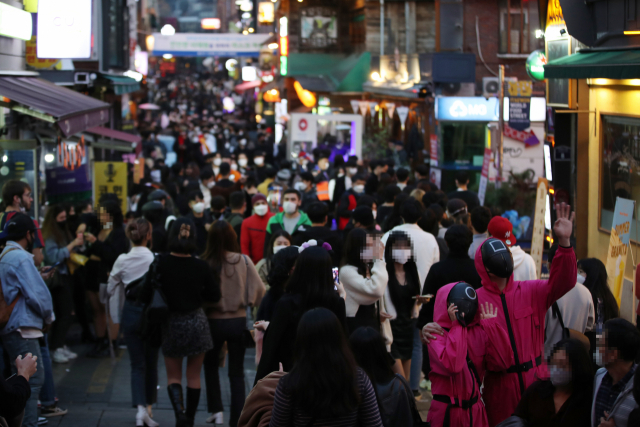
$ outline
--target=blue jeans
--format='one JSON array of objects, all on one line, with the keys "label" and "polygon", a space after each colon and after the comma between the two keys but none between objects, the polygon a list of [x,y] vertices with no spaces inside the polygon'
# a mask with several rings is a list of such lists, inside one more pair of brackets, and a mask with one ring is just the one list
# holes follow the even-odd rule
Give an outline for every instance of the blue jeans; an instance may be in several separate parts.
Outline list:
[{"label": "blue jeans", "polygon": [[38,357],[37,362],[37,372],[29,378],[29,383],[31,390],[31,395],[26,405],[24,418],[22,427],[37,427],[38,411],[37,403],[40,391],[44,383],[44,366],[42,360],[40,348],[40,344],[38,339],[23,339],[19,332],[13,332],[1,337],[4,349],[9,355],[12,367],[12,372],[17,374],[17,370],[15,364],[15,359],[20,355],[25,356],[29,353]]},{"label": "blue jeans", "polygon": [[44,383],[39,396],[42,406],[51,406],[55,404],[55,389],[52,370],[52,364],[48,344],[46,333],[40,342],[41,346],[40,348],[44,367]]},{"label": "blue jeans", "polygon": [[158,368],[158,358],[159,348],[150,347],[141,337],[141,326],[144,308],[142,304],[126,300],[124,304],[121,321],[121,326],[124,336],[125,342],[129,351],[131,367],[131,380],[132,402],[133,407],[150,405],[154,404],[157,400]]},{"label": "blue jeans", "polygon": [[420,329],[414,327],[414,331],[413,348],[411,365],[410,376],[410,383],[411,389],[415,391],[419,389],[420,378],[421,376],[423,353],[422,342],[420,338]]}]

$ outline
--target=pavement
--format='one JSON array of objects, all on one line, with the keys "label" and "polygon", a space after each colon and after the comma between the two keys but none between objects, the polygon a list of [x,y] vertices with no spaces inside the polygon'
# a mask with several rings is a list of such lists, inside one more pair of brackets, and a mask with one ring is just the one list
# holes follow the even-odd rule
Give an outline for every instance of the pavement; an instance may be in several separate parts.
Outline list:
[{"label": "pavement", "polygon": [[[80,356],[66,364],[53,364],[54,380],[60,407],[68,410],[68,415],[50,418],[47,426],[56,427],[92,427],[135,426],[136,409],[131,408],[130,369],[129,355],[126,349],[121,349],[119,357],[113,362],[110,358],[100,359],[91,359],[84,356],[92,347],[87,344],[73,344],[69,347]],[[163,358],[160,352],[158,375],[159,379],[158,402],[153,408],[153,417],[162,427],[175,426],[175,419],[166,389],[167,382]],[[256,372],[255,359],[255,350],[248,349],[245,356],[245,372],[246,394],[250,391],[254,381]],[[220,369],[221,386],[224,411],[225,426],[228,426],[230,399],[230,392],[226,366]],[[206,389],[203,372],[202,383],[202,393],[195,423],[197,427],[214,426],[205,422],[208,415],[206,405]],[[417,402],[422,417],[426,420],[426,413],[430,405],[431,395],[423,390],[423,400]]]}]

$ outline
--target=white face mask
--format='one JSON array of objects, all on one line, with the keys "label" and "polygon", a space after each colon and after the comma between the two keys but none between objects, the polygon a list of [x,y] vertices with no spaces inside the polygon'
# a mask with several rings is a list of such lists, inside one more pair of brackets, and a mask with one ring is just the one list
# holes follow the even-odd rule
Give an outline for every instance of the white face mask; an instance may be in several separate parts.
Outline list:
[{"label": "white face mask", "polygon": [[244,168],[245,167],[246,167],[248,162],[247,159],[238,159],[238,164],[239,166]]},{"label": "white face mask", "polygon": [[594,360],[597,366],[604,367],[603,353],[601,351],[599,346],[598,348],[597,346],[596,351],[594,354]]},{"label": "white face mask", "polygon": [[281,250],[282,249],[288,247],[287,245],[275,245],[273,249],[273,253],[275,254]]},{"label": "white face mask", "polygon": [[572,379],[572,372],[558,367],[554,365],[549,365],[550,380],[555,387],[561,386],[565,386],[571,383]]},{"label": "white face mask", "polygon": [[358,170],[358,168],[356,167],[350,167],[347,169],[349,174],[352,175],[353,175],[357,174]]},{"label": "white face mask", "polygon": [[366,262],[372,261],[374,257],[373,256],[373,249],[371,248],[366,248],[361,251],[361,259]]},{"label": "white face mask", "polygon": [[203,212],[205,208],[205,206],[203,202],[198,202],[193,205],[192,209],[194,213],[199,214]]},{"label": "white face mask", "polygon": [[231,169],[232,170],[237,171],[238,167],[239,166],[235,163],[234,163],[230,165]]},{"label": "white face mask", "polygon": [[307,185],[303,182],[297,182],[294,186],[295,189],[299,191],[304,191],[307,189]]},{"label": "white face mask", "polygon": [[363,185],[357,185],[353,186],[353,191],[358,194],[362,194],[364,192],[365,186]]},{"label": "white face mask", "polygon": [[297,205],[295,202],[289,201],[285,201],[283,204],[283,209],[286,214],[291,214],[295,213],[297,209]]},{"label": "white face mask", "polygon": [[215,186],[215,181],[211,180],[213,181],[211,181],[206,184],[207,188],[211,189],[212,188]]},{"label": "white face mask", "polygon": [[374,220],[376,219],[377,215],[377,210],[372,210],[372,212]]},{"label": "white face mask", "polygon": [[254,160],[255,165],[260,166],[262,166],[264,163],[264,158],[260,157],[255,157]]},{"label": "white face mask", "polygon": [[214,165],[219,166],[221,165],[222,161],[222,159],[220,158],[214,158],[213,163]]},{"label": "white face mask", "polygon": [[257,205],[259,206],[255,206],[254,209],[255,213],[259,216],[265,216],[268,211],[268,206],[266,205]]},{"label": "white face mask", "polygon": [[582,284],[584,285],[586,278],[586,277],[580,274],[578,274],[577,277],[577,283]]},{"label": "white face mask", "polygon": [[411,259],[411,250],[409,249],[393,249],[392,252],[392,259],[396,262],[400,264],[404,264]]}]

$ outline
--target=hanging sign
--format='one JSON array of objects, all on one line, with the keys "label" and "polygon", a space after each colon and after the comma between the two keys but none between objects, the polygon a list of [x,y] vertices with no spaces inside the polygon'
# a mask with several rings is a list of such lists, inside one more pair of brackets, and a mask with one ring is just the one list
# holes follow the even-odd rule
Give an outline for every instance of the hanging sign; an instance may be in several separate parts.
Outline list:
[{"label": "hanging sign", "polygon": [[532,90],[532,81],[508,81],[509,105],[509,126],[514,129],[522,131],[530,127],[530,109]]},{"label": "hanging sign", "polygon": [[611,279],[610,284],[614,296],[620,307],[623,288],[624,274],[630,237],[631,225],[635,205],[635,201],[617,197],[615,207],[613,221],[611,228],[611,235],[607,255],[607,261],[606,265],[608,277]]},{"label": "hanging sign", "polygon": [[540,143],[540,141],[532,130],[527,131],[520,131],[510,127],[510,126],[505,124],[503,132],[504,136],[525,143],[526,146],[532,146],[536,145]]},{"label": "hanging sign", "polygon": [[409,108],[405,106],[398,106],[397,109],[396,109],[401,122],[402,130],[406,129],[405,128],[405,123],[409,113]]},{"label": "hanging sign", "polygon": [[480,180],[479,185],[478,195],[479,201],[481,206],[484,206],[486,192],[488,181],[491,158],[492,153],[490,148],[485,148],[482,168]]},{"label": "hanging sign", "polygon": [[61,137],[58,137],[58,147],[57,151],[58,157],[58,163],[63,165],[64,168],[68,170],[75,170],[81,166],[86,153],[84,136],[81,136],[80,141],[76,144],[73,145],[62,142]]},{"label": "hanging sign", "polygon": [[393,119],[394,114],[395,110],[395,103],[386,103],[387,111],[390,119]]},{"label": "hanging sign", "polygon": [[94,177],[93,181],[94,187],[94,200],[99,200],[104,194],[111,193],[115,194],[120,201],[123,214],[127,212],[127,167],[128,163],[120,162],[94,162]]},{"label": "hanging sign", "polygon": [[538,181],[537,188],[534,220],[533,227],[531,247],[531,255],[535,262],[537,278],[540,279],[544,246],[544,233],[546,226],[545,221],[546,217],[547,201],[549,186],[548,181],[544,178],[539,178]]},{"label": "hanging sign", "polygon": [[372,123],[374,120],[376,109],[377,106],[378,108],[378,102],[370,101],[369,104],[370,111]]},{"label": "hanging sign", "polygon": [[369,108],[369,102],[367,101],[359,101],[359,106],[360,112],[362,116],[366,116],[367,113]]},{"label": "hanging sign", "polygon": [[354,112],[354,114],[358,114],[359,108],[359,101],[357,100],[351,100],[350,103]]},{"label": "hanging sign", "polygon": [[430,138],[430,165],[433,166],[437,167],[439,158],[438,153],[439,153],[438,146],[438,142],[437,135],[431,133]]}]

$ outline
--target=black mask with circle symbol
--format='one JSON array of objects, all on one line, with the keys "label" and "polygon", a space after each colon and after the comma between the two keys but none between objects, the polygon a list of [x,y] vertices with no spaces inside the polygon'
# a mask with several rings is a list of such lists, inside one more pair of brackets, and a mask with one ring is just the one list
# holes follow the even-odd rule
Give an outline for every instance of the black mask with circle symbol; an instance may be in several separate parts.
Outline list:
[{"label": "black mask with circle symbol", "polygon": [[483,243],[481,249],[482,260],[487,272],[501,278],[508,278],[513,274],[514,264],[512,254],[505,244],[500,239],[490,238]]},{"label": "black mask with circle symbol", "polygon": [[476,292],[470,284],[463,282],[459,282],[451,288],[447,300],[447,306],[454,304],[457,308],[456,317],[460,324],[465,327],[474,320],[478,307],[478,301]]}]

